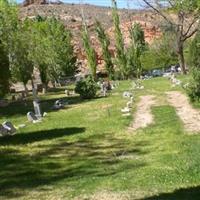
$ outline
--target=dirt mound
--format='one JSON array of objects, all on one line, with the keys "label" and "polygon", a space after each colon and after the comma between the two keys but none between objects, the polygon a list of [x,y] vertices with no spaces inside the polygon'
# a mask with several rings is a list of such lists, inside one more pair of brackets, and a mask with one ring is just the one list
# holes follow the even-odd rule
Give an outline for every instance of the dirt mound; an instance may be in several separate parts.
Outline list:
[{"label": "dirt mound", "polygon": [[151,107],[156,104],[155,97],[156,96],[150,95],[146,96],[142,96],[140,101],[137,106],[137,110],[135,116],[134,121],[130,128],[130,130],[136,130],[140,128],[144,128],[153,123],[154,119],[152,114],[151,111]]},{"label": "dirt mound", "polygon": [[180,92],[176,91],[171,91],[173,92],[167,92],[167,97],[170,104],[175,107],[178,115],[180,117],[184,124],[185,129],[190,132],[200,132],[200,111],[193,108],[190,104],[188,99],[186,95],[185,95]]}]

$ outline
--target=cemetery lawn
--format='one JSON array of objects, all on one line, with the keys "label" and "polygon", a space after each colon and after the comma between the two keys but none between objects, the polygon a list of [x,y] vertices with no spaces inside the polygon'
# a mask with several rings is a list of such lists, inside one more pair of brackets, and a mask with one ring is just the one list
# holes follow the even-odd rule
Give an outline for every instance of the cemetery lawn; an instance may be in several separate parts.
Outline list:
[{"label": "cemetery lawn", "polygon": [[[120,86],[107,98],[98,98],[88,101],[83,101],[76,97],[65,97],[63,89],[48,93],[42,100],[42,109],[48,113],[42,123],[34,124],[27,123],[26,113],[32,110],[31,99],[26,108],[21,102],[10,105],[6,108],[0,108],[0,123],[7,119],[17,125],[26,123],[26,127],[19,129],[16,135],[0,139],[0,199],[31,200],[68,200],[72,199],[81,200],[85,199],[106,200],[119,200],[123,199],[140,200],[200,200],[200,134],[187,134],[181,121],[174,110],[166,101],[165,91],[182,90],[180,87],[172,88],[169,81],[164,78],[157,78],[143,82],[145,89],[135,92],[136,102],[133,109],[133,114],[140,95],[156,95],[159,99],[159,104],[152,108],[155,123],[147,128],[133,132],[128,131],[128,127],[131,123],[134,117],[122,117],[120,109],[126,105],[127,99],[122,98],[122,92],[132,87],[130,81],[120,82]],[[54,101],[62,97],[70,103],[64,110],[56,111],[50,111]],[[180,77],[186,81],[187,77]],[[200,107],[197,103],[195,107]]]}]

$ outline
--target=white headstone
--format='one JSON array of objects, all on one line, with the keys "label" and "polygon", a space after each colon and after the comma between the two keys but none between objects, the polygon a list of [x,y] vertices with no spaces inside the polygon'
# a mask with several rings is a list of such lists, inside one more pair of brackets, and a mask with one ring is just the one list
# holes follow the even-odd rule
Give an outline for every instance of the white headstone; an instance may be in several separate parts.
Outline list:
[{"label": "white headstone", "polygon": [[124,99],[125,98],[130,97],[132,97],[132,93],[125,91],[123,94]]},{"label": "white headstone", "polygon": [[28,111],[27,116],[28,121],[33,122],[33,121],[37,121],[38,119],[33,112],[29,112]]},{"label": "white headstone", "polygon": [[16,129],[11,122],[7,122],[7,121],[3,123],[2,126],[7,130],[9,134],[13,134],[16,133]]}]

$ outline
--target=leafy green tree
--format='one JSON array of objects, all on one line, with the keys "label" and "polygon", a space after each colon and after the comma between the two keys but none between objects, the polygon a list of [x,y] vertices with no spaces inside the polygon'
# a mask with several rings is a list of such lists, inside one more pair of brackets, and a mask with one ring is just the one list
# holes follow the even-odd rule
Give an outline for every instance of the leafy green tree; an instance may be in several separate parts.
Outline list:
[{"label": "leafy green tree", "polygon": [[31,46],[30,46],[32,50],[30,56],[34,64],[34,66],[38,68],[40,73],[40,77],[43,84],[43,93],[45,93],[47,89],[48,82],[51,80],[58,81],[61,76],[72,76],[76,71],[77,67],[76,62],[76,58],[73,51],[72,38],[70,31],[66,30],[64,26],[60,21],[53,17],[48,19],[38,16],[34,22],[31,28]]},{"label": "leafy green tree", "polygon": [[[6,50],[9,54],[9,50],[12,48],[13,34],[15,32],[18,25],[19,20],[18,19],[18,14],[19,14],[17,6],[13,3],[9,1],[5,0],[1,0],[0,3],[0,36],[1,44],[5,46]],[[9,58],[11,56],[10,54]]]},{"label": "leafy green tree", "polygon": [[136,65],[135,58],[136,56],[135,51],[135,47],[132,43],[128,48],[127,51],[126,55],[127,53],[127,76],[132,77],[136,77],[137,75]]},{"label": "leafy green tree", "polygon": [[130,31],[131,45],[129,49],[130,53],[129,54],[133,55],[129,57],[129,63],[131,63],[131,61],[135,69],[135,73],[138,79],[140,77],[142,70],[141,57],[144,52],[146,48],[146,46],[144,32],[140,24],[136,23],[130,28]]},{"label": "leafy green tree", "polygon": [[135,46],[139,46],[140,50],[140,55],[142,52],[145,48],[146,42],[145,44],[145,39],[144,32],[140,24],[139,23],[135,23],[130,30],[130,32],[131,38],[135,45]]},{"label": "leafy green tree", "polygon": [[157,60],[158,56],[154,50],[154,48],[153,50],[150,46],[149,49],[142,54],[141,58],[141,62],[142,68],[144,71],[148,71],[159,68],[163,68],[160,65],[159,66]]},{"label": "leafy green tree", "polygon": [[30,20],[26,20],[23,22],[19,23],[17,30],[14,35],[12,52],[12,59],[10,67],[11,69],[12,78],[14,81],[18,81],[23,82],[26,94],[27,95],[28,95],[27,82],[32,79],[33,70],[34,64],[31,60],[30,57],[30,51],[31,51],[29,43],[30,43],[30,30],[31,22]]},{"label": "leafy green tree", "polygon": [[124,41],[122,33],[120,27],[120,21],[117,9],[117,4],[115,0],[112,0],[112,16],[114,27],[114,31],[116,43],[116,61],[117,67],[120,72],[123,79],[127,78],[128,74],[127,73],[127,61],[126,52],[124,46]]},{"label": "leafy green tree", "polygon": [[164,34],[160,39],[156,40],[154,44],[153,45],[154,50],[156,55],[156,65],[161,68],[161,67],[164,68],[168,67],[169,65],[176,64],[178,61],[178,56],[176,52],[176,47],[174,45],[174,40],[173,40],[175,36],[174,36],[171,34]]},{"label": "leafy green tree", "polygon": [[10,76],[9,63],[8,55],[6,51],[5,50],[5,49],[1,43],[0,44],[0,98],[4,96],[9,90],[9,80]]},{"label": "leafy green tree", "polygon": [[190,46],[189,52],[190,58],[190,63],[192,66],[191,74],[191,78],[189,83],[189,87],[187,89],[188,94],[191,100],[194,101],[199,101],[200,99],[200,57],[199,59],[200,51],[200,32],[198,32],[192,42]]},{"label": "leafy green tree", "polygon": [[192,66],[192,67],[199,68],[200,70],[200,55],[199,57],[200,53],[200,32],[198,32],[192,41],[189,48],[190,59],[189,61]]},{"label": "leafy green tree", "polygon": [[167,34],[163,34],[161,38],[157,39],[154,40],[153,44],[151,44],[147,50],[142,54],[141,59],[142,67],[144,70],[148,70],[162,68],[166,68],[177,63],[178,61],[178,57],[176,51],[176,49],[173,38],[174,38],[172,34],[170,33],[171,34],[165,33]]},{"label": "leafy green tree", "polygon": [[172,27],[174,30],[175,35],[176,51],[178,55],[180,65],[184,74],[186,73],[186,69],[185,58],[184,54],[185,42],[195,34],[198,30],[198,23],[200,16],[200,1],[198,0],[181,0],[183,1],[177,0],[142,0],[148,7],[154,10],[158,15],[162,17],[167,24],[167,25]]},{"label": "leafy green tree", "polygon": [[136,49],[135,45],[134,40],[132,37],[132,31],[133,27],[131,27],[130,31],[129,29],[130,37],[130,44],[126,51],[127,61],[127,68],[126,73],[128,77],[137,77],[137,65],[138,67],[136,60]]},{"label": "leafy green tree", "polygon": [[111,80],[112,79],[114,78],[114,65],[112,61],[112,57],[110,52],[109,49],[110,42],[108,37],[105,32],[105,31],[102,26],[100,22],[98,21],[96,21],[96,29],[97,35],[101,45],[103,56],[105,63],[105,68]]},{"label": "leafy green tree", "polygon": [[96,80],[96,76],[97,62],[96,53],[94,49],[91,45],[91,44],[90,40],[89,35],[86,24],[85,23],[82,27],[82,37],[83,43],[87,58],[89,67],[90,67],[91,73],[94,80]]},{"label": "leafy green tree", "polygon": [[50,45],[53,50],[55,54],[54,55],[53,63],[51,64],[49,69],[50,77],[57,81],[60,76],[69,77],[69,76],[73,76],[77,70],[77,59],[75,55],[74,56],[72,41],[72,36],[71,32],[64,27],[63,23],[62,23],[58,20],[56,18],[52,18],[48,20],[48,30],[49,38],[51,41]]},{"label": "leafy green tree", "polygon": [[10,62],[12,58],[11,49],[12,48],[13,34],[14,33],[17,26],[18,20],[18,16],[17,18],[18,11],[16,5],[5,0],[1,0],[0,3],[0,73],[0,97],[2,97],[9,91],[10,67]]},{"label": "leafy green tree", "polygon": [[50,65],[53,61],[54,56],[55,58],[55,53],[51,47],[51,41],[48,34],[48,24],[46,19],[36,18],[38,19],[34,21],[31,28],[31,43],[30,47],[32,50],[30,56],[31,61],[33,61],[35,67],[37,67],[40,73],[41,83],[42,81],[43,87],[43,93],[46,93],[47,89],[47,86],[50,79],[49,74],[49,63]]}]

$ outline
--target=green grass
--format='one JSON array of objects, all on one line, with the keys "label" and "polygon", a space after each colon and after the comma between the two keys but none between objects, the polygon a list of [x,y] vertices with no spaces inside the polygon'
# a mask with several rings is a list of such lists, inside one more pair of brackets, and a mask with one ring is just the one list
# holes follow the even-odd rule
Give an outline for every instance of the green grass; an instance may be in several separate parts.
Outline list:
[{"label": "green grass", "polygon": [[[46,96],[41,103],[43,110],[49,112],[41,124],[31,124],[26,121],[26,113],[32,109],[31,101],[25,106],[21,103],[14,104],[0,110],[0,123],[7,119],[17,125],[25,122],[27,127],[19,130],[17,134],[11,137],[0,138],[0,199],[44,200],[49,199],[89,199],[94,194],[101,199],[101,194],[108,194],[126,196],[130,199],[161,200],[198,200],[200,196],[200,135],[187,135],[180,120],[177,116],[174,108],[168,105],[165,99],[165,91],[174,90],[183,90],[179,88],[172,88],[168,80],[163,78],[158,78],[144,81],[145,90],[135,91],[136,100],[141,95],[153,94],[158,96],[162,104],[153,108],[155,119],[155,124],[141,130],[136,134],[128,132],[127,128],[132,121],[132,117],[125,118],[121,116],[120,109],[125,105],[126,100],[122,98],[122,91],[132,88],[130,81],[121,82],[119,88],[106,98],[99,98],[88,101],[82,101],[77,97],[66,98],[61,91],[53,91]],[[56,98],[63,98],[69,101],[70,105],[66,109],[54,112],[50,109]],[[181,80],[188,80],[182,76]],[[120,199],[116,197],[111,199]]]}]

